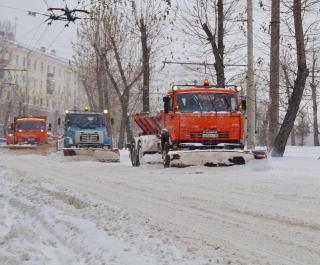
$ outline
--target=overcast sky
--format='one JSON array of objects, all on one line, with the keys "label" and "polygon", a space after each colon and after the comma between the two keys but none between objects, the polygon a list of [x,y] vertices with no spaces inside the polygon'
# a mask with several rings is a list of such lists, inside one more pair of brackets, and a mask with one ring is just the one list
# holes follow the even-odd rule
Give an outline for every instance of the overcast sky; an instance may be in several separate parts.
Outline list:
[{"label": "overcast sky", "polygon": [[[53,21],[52,25],[49,27],[45,21],[46,17],[41,15],[36,15],[36,17],[28,15],[28,10],[46,14],[48,13],[47,8],[47,3],[49,7],[64,7],[66,3],[62,0],[0,0],[0,21],[9,20],[14,24],[16,20],[16,39],[25,44],[37,48],[44,46],[48,47],[57,51],[57,55],[70,59],[72,55],[71,41],[76,41],[76,24],[71,23],[69,27],[64,27],[65,22],[59,21]],[[76,0],[66,0],[69,8],[72,8],[77,6]]]}]

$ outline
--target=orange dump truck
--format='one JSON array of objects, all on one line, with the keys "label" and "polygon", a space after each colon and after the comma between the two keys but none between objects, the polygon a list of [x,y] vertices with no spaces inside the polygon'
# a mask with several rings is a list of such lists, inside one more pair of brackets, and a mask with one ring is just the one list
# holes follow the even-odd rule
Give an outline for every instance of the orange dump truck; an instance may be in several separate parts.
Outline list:
[{"label": "orange dump truck", "polygon": [[245,110],[246,106],[245,101],[241,99],[240,94],[241,87],[231,86],[227,86],[223,88],[209,85],[206,79],[203,86],[186,85],[180,86],[176,85],[171,88],[163,99],[164,107],[161,111],[153,114],[147,113],[141,113],[133,115],[133,119],[143,132],[129,145],[131,162],[133,166],[139,166],[141,163],[145,154],[161,153],[162,157],[162,162],[165,167],[174,166],[184,166],[195,165],[216,166],[240,164],[244,164],[247,160],[257,158],[265,158],[267,153],[263,150],[259,151],[246,150],[244,145],[245,129]]},{"label": "orange dump truck", "polygon": [[[12,123],[10,128],[10,132],[7,136],[7,144],[9,148],[14,149],[18,149],[31,148],[33,149],[38,147],[47,148],[48,146],[48,137],[47,120],[47,116],[19,116],[14,118],[14,122]],[[50,130],[50,124],[49,127]]]}]

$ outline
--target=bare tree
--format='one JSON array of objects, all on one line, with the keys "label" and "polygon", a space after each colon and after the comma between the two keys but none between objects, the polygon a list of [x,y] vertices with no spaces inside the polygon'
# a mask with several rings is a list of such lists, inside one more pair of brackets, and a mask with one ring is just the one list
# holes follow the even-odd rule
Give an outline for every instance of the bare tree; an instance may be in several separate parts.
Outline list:
[{"label": "bare tree", "polygon": [[303,33],[302,15],[301,0],[293,0],[293,4],[292,9],[294,22],[295,36],[297,55],[297,67],[298,69],[296,78],[294,84],[293,91],[289,100],[288,108],[284,119],[279,132],[276,137],[274,143],[272,152],[272,156],[278,156],[282,157],[284,153],[286,144],[289,136],[294,124],[299,108],[305,87],[307,76],[308,78],[309,71],[307,67],[306,61],[304,31]]},{"label": "bare tree", "polygon": [[[131,4],[134,22],[133,31],[137,29],[140,40],[141,50],[143,75],[142,94],[142,108],[143,112],[150,112],[150,90],[151,68],[151,56],[156,53],[156,45],[158,41],[159,43],[161,37],[163,37],[162,30],[165,24],[163,22],[166,18],[169,11],[170,3],[162,0],[128,0]],[[131,20],[130,16],[128,20]]]},{"label": "bare tree", "polygon": [[[226,81],[225,70],[225,55],[229,56],[228,60],[231,60],[232,56],[231,55],[234,50],[239,50],[243,46],[240,42],[235,43],[234,41],[226,42],[225,39],[231,31],[234,36],[233,29],[238,26],[237,21],[242,20],[237,17],[239,12],[239,0],[233,0],[228,2],[221,0],[196,0],[191,3],[186,4],[187,8],[186,14],[183,18],[184,27],[183,32],[188,35],[190,40],[190,36],[193,42],[195,38],[205,47],[210,46],[210,55],[213,55],[215,72],[216,73],[217,85],[223,87]],[[239,61],[240,56],[238,56],[236,61]],[[208,51],[204,54],[208,57]],[[224,46],[227,42],[228,47]]]},{"label": "bare tree", "polygon": [[123,14],[119,5],[115,4],[108,9],[108,20],[104,21],[104,33],[107,38],[107,41],[110,48],[106,52],[104,61],[106,73],[119,100],[122,114],[121,119],[120,131],[118,143],[118,148],[123,148],[125,141],[125,131],[128,143],[132,140],[133,136],[130,119],[130,115],[129,110],[131,93],[137,83],[141,77],[143,73],[141,65],[141,58],[134,38],[130,34],[126,34],[127,32],[128,25],[127,21],[123,19]]}]

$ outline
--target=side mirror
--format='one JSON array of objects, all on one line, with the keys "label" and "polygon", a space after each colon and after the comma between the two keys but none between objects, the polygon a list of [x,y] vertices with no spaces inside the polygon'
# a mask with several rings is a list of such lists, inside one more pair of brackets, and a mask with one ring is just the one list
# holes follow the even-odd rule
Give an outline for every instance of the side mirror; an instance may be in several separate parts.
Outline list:
[{"label": "side mirror", "polygon": [[168,113],[170,110],[170,98],[169,96],[165,96],[164,98],[163,96],[164,108],[164,113]]},{"label": "side mirror", "polygon": [[247,100],[243,99],[241,101],[242,110],[245,111],[246,111],[246,101]]},{"label": "side mirror", "polygon": [[14,125],[15,124],[11,123],[10,128],[13,132],[14,129]]},{"label": "side mirror", "polygon": [[59,117],[57,121],[57,124],[60,125],[61,125],[61,118]]},{"label": "side mirror", "polygon": [[114,119],[112,117],[110,120],[111,125],[113,126],[114,124]]},{"label": "side mirror", "polygon": [[50,123],[49,122],[48,131],[51,131],[52,127],[52,124]]}]

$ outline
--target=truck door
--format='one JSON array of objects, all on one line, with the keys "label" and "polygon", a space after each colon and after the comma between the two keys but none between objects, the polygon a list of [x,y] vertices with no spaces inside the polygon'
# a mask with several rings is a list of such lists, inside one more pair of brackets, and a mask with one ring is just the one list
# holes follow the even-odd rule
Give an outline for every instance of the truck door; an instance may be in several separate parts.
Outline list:
[{"label": "truck door", "polygon": [[176,115],[175,106],[176,106],[175,102],[175,98],[172,96],[166,96],[164,99],[165,106],[164,123],[164,128],[165,128],[169,131],[170,139],[173,141],[179,138],[179,128],[180,120],[178,115]]}]

